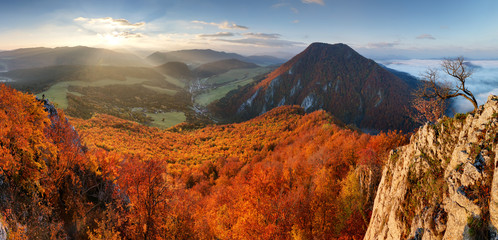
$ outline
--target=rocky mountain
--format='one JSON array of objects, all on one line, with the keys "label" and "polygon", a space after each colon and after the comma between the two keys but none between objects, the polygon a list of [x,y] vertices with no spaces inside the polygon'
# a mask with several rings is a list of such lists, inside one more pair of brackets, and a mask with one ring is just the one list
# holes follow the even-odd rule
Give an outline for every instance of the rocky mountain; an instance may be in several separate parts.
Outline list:
[{"label": "rocky mountain", "polygon": [[308,113],[322,108],[328,111],[345,123],[350,123],[367,130],[377,130],[398,129],[409,130],[414,126],[406,115],[404,108],[409,105],[409,93],[412,89],[407,83],[382,67],[375,62],[362,56],[345,44],[337,44],[313,43],[306,49],[271,73],[264,79],[258,83],[240,88],[211,106],[212,110],[224,118],[232,118],[236,121],[252,118],[268,111],[273,108],[284,105],[301,105]]},{"label": "rocky mountain", "polygon": [[202,65],[198,67],[193,70],[194,73],[197,77],[202,78],[210,77],[212,76],[221,74],[233,69],[244,69],[255,68],[260,67],[254,63],[250,63],[235,59],[225,59],[227,60],[223,60],[207,63]]},{"label": "rocky mountain", "polygon": [[158,65],[163,64],[168,62],[177,61],[186,63],[190,65],[198,66],[206,63],[230,59],[235,59],[246,62],[254,63],[260,65],[268,65],[279,64],[285,62],[285,60],[273,57],[265,56],[252,56],[246,57],[235,53],[231,53],[216,51],[209,49],[194,49],[190,50],[184,50],[165,52],[156,52],[148,56],[146,59],[153,64]]},{"label": "rocky mountain", "polygon": [[17,69],[37,68],[41,67],[67,65],[88,65],[111,66],[148,66],[148,64],[141,58],[132,54],[119,52],[98,48],[93,48],[81,46],[75,47],[40,48],[29,48],[0,52],[0,68],[4,71],[9,71]]},{"label": "rocky mountain", "polygon": [[473,113],[457,115],[453,118],[443,118],[434,125],[426,124],[411,137],[409,144],[391,152],[389,160],[384,168],[381,181],[377,191],[370,223],[365,238],[366,240],[373,239],[496,239],[498,222],[498,173],[495,169],[498,159],[496,155],[498,151],[498,96],[490,96],[486,104]]},{"label": "rocky mountain", "polygon": [[421,82],[418,78],[408,73],[389,68],[385,66],[380,64],[380,65],[393,74],[404,81],[412,88],[417,88]]}]

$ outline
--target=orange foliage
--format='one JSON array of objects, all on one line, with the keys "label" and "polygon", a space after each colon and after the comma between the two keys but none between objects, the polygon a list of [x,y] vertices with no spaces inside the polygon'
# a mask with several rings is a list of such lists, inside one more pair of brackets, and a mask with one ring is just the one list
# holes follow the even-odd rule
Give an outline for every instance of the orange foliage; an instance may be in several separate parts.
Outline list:
[{"label": "orange foliage", "polygon": [[[168,227],[157,228],[157,236],[172,238],[182,229],[191,238],[250,239],[335,238],[345,235],[355,238],[362,237],[366,229],[373,199],[367,197],[366,190],[350,184],[360,177],[353,172],[360,167],[376,169],[377,178],[390,149],[406,142],[406,137],[398,132],[392,132],[371,136],[347,129],[337,124],[334,119],[322,111],[306,114],[297,106],[284,106],[245,123],[209,127],[191,131],[181,131],[177,128],[167,131],[146,127],[106,115],[99,115],[89,120],[72,119],[73,123],[85,137],[86,144],[92,149],[98,149],[130,156],[129,162],[136,158],[160,160],[165,164],[168,178],[161,183],[168,183],[168,194],[160,195],[173,205],[157,208],[163,218],[157,222]],[[120,176],[124,182],[120,186],[128,186],[140,171],[146,171],[142,164],[122,162]],[[132,208],[145,202],[138,197],[143,191],[128,191]],[[352,198],[351,191],[359,191],[352,205],[343,205]],[[133,218],[138,221],[146,211],[137,209]],[[133,171],[122,170],[134,165]],[[130,224],[137,227],[141,224]]]},{"label": "orange foliage", "polygon": [[0,189],[10,194],[0,197],[0,208],[14,235],[27,238],[158,239],[327,239],[335,238],[358,239],[362,237],[368,224],[376,185],[380,176],[380,170],[390,149],[405,143],[407,138],[396,131],[372,136],[344,127],[323,111],[305,114],[301,108],[294,106],[280,107],[250,121],[238,124],[211,126],[195,130],[183,130],[179,127],[164,131],[105,115],[98,115],[88,120],[70,119],[83,138],[82,142],[61,111],[47,113],[41,103],[31,95],[23,94],[2,85],[0,91],[0,166],[4,184],[0,184]]},{"label": "orange foliage", "polygon": [[75,230],[89,224],[93,224],[94,218],[98,218],[100,213],[99,209],[94,207],[101,205],[103,199],[97,199],[89,195],[98,193],[97,188],[106,182],[99,178],[95,171],[98,167],[98,163],[90,161],[79,141],[79,136],[67,120],[63,112],[54,108],[49,110],[44,108],[43,101],[36,100],[33,95],[21,93],[2,84],[0,88],[0,171],[1,175],[0,192],[0,203],[1,215],[6,216],[6,222],[12,230],[12,236],[21,237],[50,239],[72,237],[84,237]]}]

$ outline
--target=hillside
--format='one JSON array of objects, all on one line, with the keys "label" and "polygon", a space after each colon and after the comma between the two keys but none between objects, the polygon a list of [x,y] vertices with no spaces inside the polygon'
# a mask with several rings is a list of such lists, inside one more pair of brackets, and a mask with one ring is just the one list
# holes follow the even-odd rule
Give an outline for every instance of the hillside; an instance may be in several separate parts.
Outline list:
[{"label": "hillside", "polygon": [[227,59],[203,64],[193,70],[193,73],[199,78],[205,78],[224,73],[234,69],[247,69],[260,67],[253,63],[244,62],[236,59]]},{"label": "hillside", "polygon": [[260,82],[242,87],[211,105],[211,109],[222,118],[231,118],[236,121],[248,119],[264,113],[276,107],[284,105],[301,105],[308,113],[322,108],[346,123],[354,124],[360,128],[370,131],[394,129],[411,130],[414,126],[405,112],[405,107],[409,106],[409,92],[413,90],[407,83],[394,75],[373,61],[365,58],[346,45],[342,44],[333,45],[321,43],[313,43],[305,50],[268,75]]},{"label": "hillside", "polygon": [[442,118],[436,125],[426,124],[412,136],[409,144],[392,152],[383,171],[381,180],[375,200],[372,216],[365,239],[493,239],[497,236],[498,216],[498,174],[496,170],[498,147],[498,96],[489,96],[487,103],[480,107],[476,113],[458,114],[453,118]]},{"label": "hillside", "polygon": [[74,117],[88,118],[97,113],[109,114],[144,124],[167,128],[187,120],[195,121],[194,111],[190,108],[191,104],[190,95],[183,89],[189,80],[179,79],[166,74],[174,74],[179,73],[181,69],[162,69],[164,73],[160,73],[156,69],[143,67],[93,66],[69,65],[67,66],[55,66],[40,68],[14,70],[6,73],[0,73],[0,76],[5,76],[13,80],[9,85],[19,90],[35,93],[41,98],[45,98],[54,102],[68,114]]},{"label": "hillside", "polygon": [[252,55],[247,57],[247,58],[251,60],[249,62],[255,63],[262,66],[281,65],[287,61],[287,59],[279,58],[271,56],[265,55]]},{"label": "hillside", "polygon": [[221,74],[216,75],[208,78],[199,79],[191,83],[190,87],[194,96],[194,104],[200,105],[205,107],[214,101],[225,97],[229,92],[238,88],[258,81],[264,78],[267,74],[275,69],[275,67],[256,67],[258,68],[242,69],[233,69]]},{"label": "hillside", "polygon": [[0,52],[0,65],[2,65],[5,70],[9,71],[17,69],[36,68],[51,66],[70,65],[88,65],[111,66],[127,66],[144,67],[149,65],[144,60],[139,57],[132,54],[118,52],[100,48],[93,48],[81,46],[75,47],[40,48],[27,48]]},{"label": "hillside", "polygon": [[[156,226],[169,225],[168,229],[156,230],[168,236],[176,231],[177,238],[202,239],[263,239],[314,238],[327,239],[339,237],[361,238],[365,232],[371,210],[375,188],[380,176],[380,170],[389,150],[403,143],[405,138],[394,133],[372,136],[347,129],[323,111],[306,114],[299,106],[283,106],[245,123],[205,127],[193,131],[186,123],[164,131],[148,128],[109,116],[99,115],[87,121],[72,120],[79,132],[85,136],[84,141],[90,149],[105,150],[109,152],[159,161],[166,164],[170,186],[166,194],[159,199],[170,204],[159,204],[153,221]],[[131,203],[138,209],[145,207],[137,194],[129,191]],[[125,174],[128,167],[124,161],[119,174]],[[131,170],[140,174],[141,169],[134,165]]]},{"label": "hillside", "polygon": [[22,69],[14,70],[0,74],[0,76],[3,76],[13,80],[10,85],[19,90],[37,93],[44,91],[55,84],[61,82],[77,81],[90,82],[96,82],[100,80],[111,79],[121,81],[125,81],[127,77],[146,79],[157,85],[165,85],[164,76],[150,68],[140,67],[131,67],[76,65],[66,65],[64,66],[54,66],[38,68]]},{"label": "hillside", "polygon": [[420,81],[418,78],[408,73],[395,70],[396,69],[389,68],[385,66],[380,64],[380,66],[384,67],[387,70],[405,82],[410,88],[415,89],[418,87],[421,82]]},{"label": "hillside", "polygon": [[24,94],[1,84],[0,89],[0,167],[1,174],[0,193],[0,236],[8,236],[8,239],[44,239],[89,238],[83,229],[94,226],[96,222],[104,218],[103,214],[105,204],[111,203],[110,199],[114,190],[114,186],[108,177],[105,166],[100,164],[100,160],[105,154],[100,156],[92,155],[81,144],[79,135],[68,122],[62,111],[57,109],[46,101],[36,100],[33,95]]},{"label": "hillside", "polygon": [[173,77],[179,79],[183,79],[188,82],[194,78],[194,74],[192,72],[186,64],[182,62],[168,62],[163,64],[156,67],[154,68],[158,71],[162,73]]},{"label": "hillside", "polygon": [[314,238],[327,239],[341,237],[361,239],[366,229],[381,168],[389,150],[405,142],[405,137],[394,133],[372,136],[349,129],[322,110],[307,114],[299,106],[283,106],[245,123],[213,126],[197,129],[187,124],[178,125],[166,131],[148,127],[107,115],[97,115],[88,120],[72,118],[70,126],[62,112],[48,103],[1,85],[0,90],[0,122],[3,126],[0,132],[0,147],[2,178],[0,204],[0,233],[15,238],[129,239],[159,238],[172,239],[265,239]]}]

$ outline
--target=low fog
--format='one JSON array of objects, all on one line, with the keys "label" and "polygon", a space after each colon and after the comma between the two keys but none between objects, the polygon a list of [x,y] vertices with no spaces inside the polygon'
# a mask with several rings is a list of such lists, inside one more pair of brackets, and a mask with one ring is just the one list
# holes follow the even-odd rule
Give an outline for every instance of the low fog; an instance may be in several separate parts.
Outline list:
[{"label": "low fog", "polygon": [[[474,67],[474,72],[470,79],[466,83],[467,88],[473,93],[476,98],[479,105],[484,104],[490,94],[498,95],[498,60],[473,60],[469,61]],[[406,72],[416,77],[420,78],[423,73],[429,68],[436,68],[440,69],[441,60],[417,60],[399,60],[381,61],[379,62],[390,68],[400,71]],[[464,113],[473,110],[473,106],[469,101],[462,97],[458,97],[454,99],[452,106],[454,111],[460,113]],[[451,78],[446,76],[442,71],[440,75],[443,80],[454,82]]]}]

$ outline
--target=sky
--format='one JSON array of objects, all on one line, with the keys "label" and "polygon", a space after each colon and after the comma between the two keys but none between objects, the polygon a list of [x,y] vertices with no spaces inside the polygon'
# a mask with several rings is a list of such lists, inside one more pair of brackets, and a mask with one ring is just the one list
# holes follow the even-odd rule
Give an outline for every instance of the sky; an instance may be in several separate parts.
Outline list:
[{"label": "sky", "polygon": [[[475,67],[472,70],[472,74],[465,84],[466,88],[472,92],[476,99],[479,105],[486,103],[489,95],[498,95],[498,60],[473,60],[469,62]],[[408,73],[416,77],[423,78],[422,76],[429,68],[438,70],[442,82],[450,83],[454,86],[458,82],[442,72],[441,66],[441,60],[425,59],[411,59],[409,60],[381,60],[380,63],[390,68],[400,71]],[[454,113],[458,112],[465,113],[473,110],[473,106],[471,102],[462,97],[453,98],[452,106]]]},{"label": "sky", "polygon": [[240,53],[245,55],[266,54],[283,57],[289,57],[301,51],[312,42],[345,43],[367,57],[379,59],[394,58],[434,58],[460,56],[476,59],[498,59],[498,0],[419,0],[415,1],[399,0],[254,0],[247,1],[233,0],[72,0],[0,0],[0,50],[34,47],[84,46],[147,51],[167,51],[185,49],[210,49]]}]

